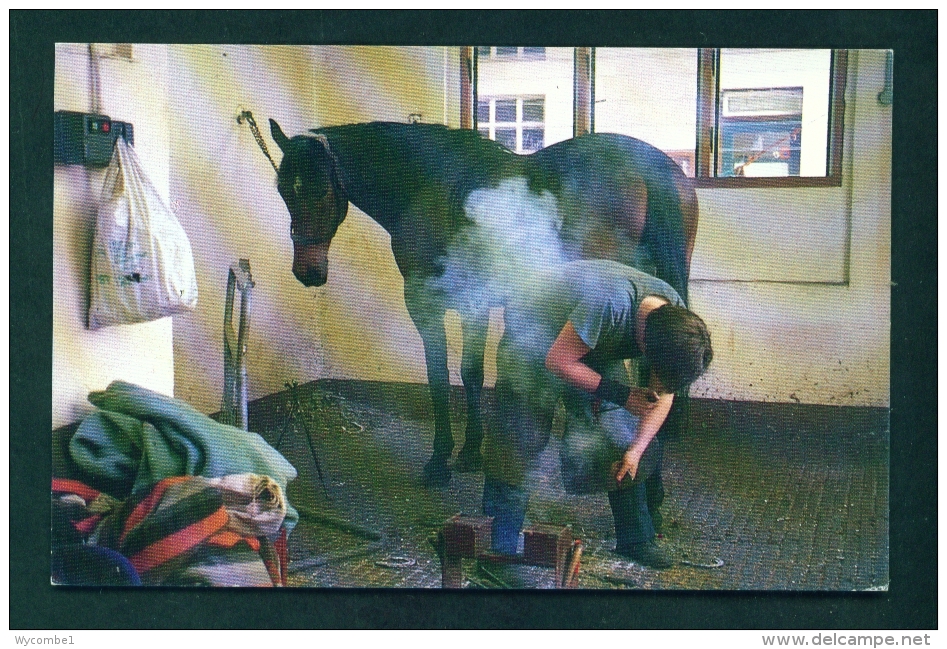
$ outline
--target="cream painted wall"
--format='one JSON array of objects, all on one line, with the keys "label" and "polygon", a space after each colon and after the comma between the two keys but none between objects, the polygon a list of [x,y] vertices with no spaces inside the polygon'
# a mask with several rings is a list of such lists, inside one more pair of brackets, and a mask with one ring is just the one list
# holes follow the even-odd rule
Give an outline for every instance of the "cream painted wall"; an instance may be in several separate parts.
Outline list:
[{"label": "cream painted wall", "polygon": [[[55,167],[53,228],[54,272],[53,294],[52,415],[54,428],[76,421],[93,408],[86,398],[90,391],[103,389],[114,379],[124,379],[169,395],[173,393],[174,373],[171,318],[140,324],[109,327],[95,331],[86,330],[91,247],[95,215],[104,174],[101,170],[72,165]],[[163,197],[168,198],[169,167],[168,106],[166,101],[167,51],[164,46],[136,45],[133,49],[133,60],[99,57],[110,52],[110,46],[96,46],[100,77],[98,110],[114,119],[134,123],[136,150],[147,173]],[[94,105],[88,44],[60,44],[56,45],[54,105],[56,110],[93,111]]]},{"label": "cream painted wall", "polygon": [[[290,137],[315,127],[375,120],[406,122],[411,113],[420,113],[423,121],[459,126],[459,55],[456,48],[172,46],[170,56],[174,80],[169,93],[172,106],[172,196],[194,249],[202,303],[194,315],[175,322],[176,394],[207,412],[218,410],[222,391],[222,324],[227,268],[239,258],[249,258],[255,282],[248,349],[249,390],[251,399],[281,390],[287,381],[303,382],[324,377],[352,377],[368,380],[425,382],[426,376],[420,339],[404,309],[402,279],[393,262],[388,235],[376,223],[352,207],[330,248],[329,282],[323,287],[306,289],[291,274],[292,246],[289,237],[289,215],[275,187],[275,173],[246,126],[235,121],[241,110],[251,110],[278,164],[281,155],[269,135],[268,118],[275,118]],[[455,322],[452,351],[459,354],[459,337]]]},{"label": "cream painted wall", "polygon": [[[703,397],[744,400],[851,405],[888,406],[890,402],[890,251],[891,107],[878,104],[876,97],[883,86],[885,53],[881,51],[852,52],[847,97],[844,182],[841,188],[791,190],[699,190],[701,210],[691,292],[693,307],[706,318],[713,337],[716,356],[710,372],[695,385],[691,393]],[[754,281],[708,281],[704,277],[727,277]],[[826,266],[826,258],[838,260]]]}]

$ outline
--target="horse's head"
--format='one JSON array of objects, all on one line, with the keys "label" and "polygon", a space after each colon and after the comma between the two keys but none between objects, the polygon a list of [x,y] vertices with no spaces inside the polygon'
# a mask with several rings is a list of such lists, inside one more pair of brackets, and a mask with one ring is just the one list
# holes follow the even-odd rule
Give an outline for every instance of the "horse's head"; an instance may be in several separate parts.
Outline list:
[{"label": "horse's head", "polygon": [[283,156],[278,172],[278,190],[288,208],[291,218],[291,235],[294,247],[293,274],[305,286],[321,286],[326,283],[328,271],[328,251],[331,241],[347,212],[348,200],[339,181],[334,158],[324,137],[303,135],[287,138],[275,121],[270,119],[272,136],[282,151]]}]

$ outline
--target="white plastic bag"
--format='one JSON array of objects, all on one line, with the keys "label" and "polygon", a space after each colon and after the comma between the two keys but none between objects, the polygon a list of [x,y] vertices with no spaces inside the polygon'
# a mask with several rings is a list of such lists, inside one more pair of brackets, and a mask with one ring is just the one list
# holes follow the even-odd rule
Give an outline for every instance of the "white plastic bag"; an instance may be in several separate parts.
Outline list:
[{"label": "white plastic bag", "polygon": [[91,286],[88,325],[91,330],[110,325],[144,322],[195,309],[197,302],[197,285],[191,246],[184,230],[170,209],[166,206],[143,170],[135,152],[122,138],[118,138],[105,178],[96,224],[91,261]]}]

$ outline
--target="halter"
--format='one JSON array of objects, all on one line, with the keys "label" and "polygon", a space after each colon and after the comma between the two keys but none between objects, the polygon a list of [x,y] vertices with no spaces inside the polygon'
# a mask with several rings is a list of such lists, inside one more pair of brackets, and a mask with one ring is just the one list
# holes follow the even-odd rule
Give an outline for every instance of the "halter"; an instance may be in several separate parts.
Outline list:
[{"label": "halter", "polygon": [[320,245],[331,241],[331,238],[305,237],[301,235],[291,234],[291,239],[295,245],[302,246],[309,246]]},{"label": "halter", "polygon": [[[277,173],[279,173],[279,168],[270,154],[263,138],[251,112],[244,110],[237,118],[238,123],[246,121],[257,143]],[[338,188],[345,195],[345,190],[339,172],[339,163],[325,135],[318,133],[313,133],[312,137],[320,142],[324,147],[331,160],[331,171],[336,181]],[[306,237],[291,232],[291,239],[296,246],[310,246],[319,245],[329,242],[333,238]]]}]

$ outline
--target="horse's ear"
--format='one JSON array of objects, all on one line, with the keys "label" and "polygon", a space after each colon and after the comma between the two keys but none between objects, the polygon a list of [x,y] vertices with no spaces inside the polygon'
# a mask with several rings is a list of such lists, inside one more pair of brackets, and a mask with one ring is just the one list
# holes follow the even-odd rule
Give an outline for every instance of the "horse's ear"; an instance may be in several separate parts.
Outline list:
[{"label": "horse's ear", "polygon": [[282,151],[286,154],[289,143],[289,138],[285,135],[276,121],[271,118],[269,119],[271,130],[271,134],[273,138]]}]

